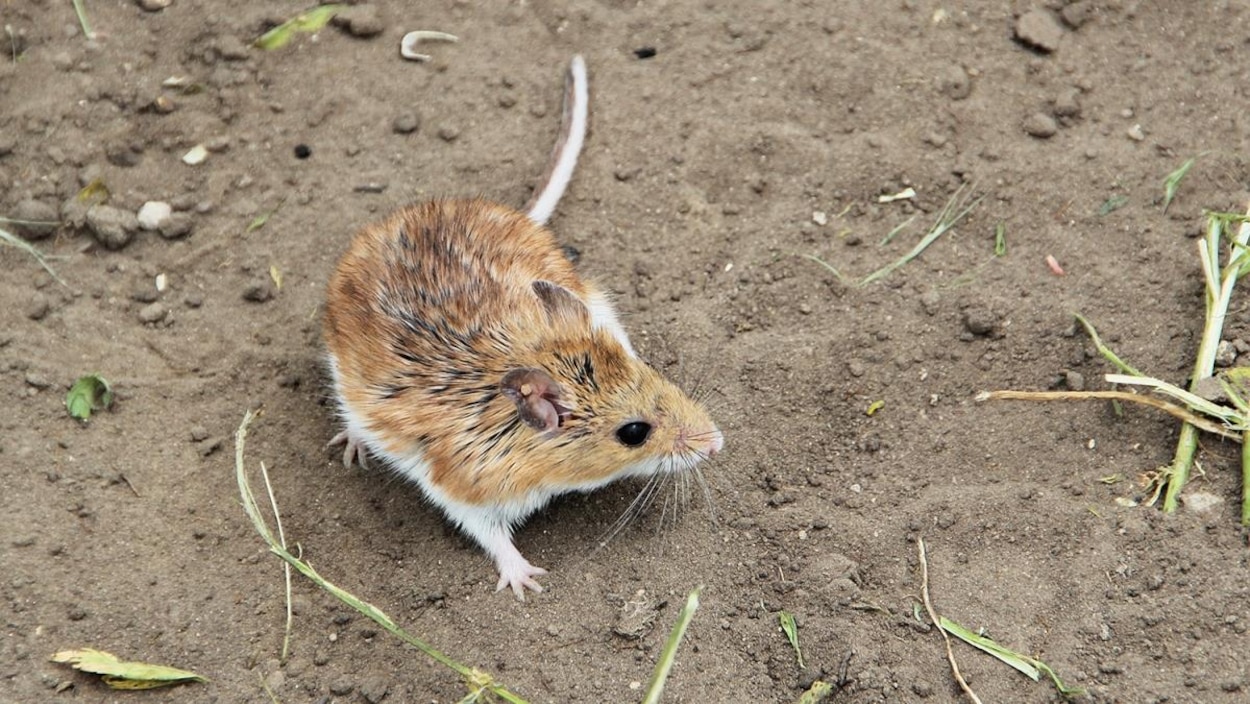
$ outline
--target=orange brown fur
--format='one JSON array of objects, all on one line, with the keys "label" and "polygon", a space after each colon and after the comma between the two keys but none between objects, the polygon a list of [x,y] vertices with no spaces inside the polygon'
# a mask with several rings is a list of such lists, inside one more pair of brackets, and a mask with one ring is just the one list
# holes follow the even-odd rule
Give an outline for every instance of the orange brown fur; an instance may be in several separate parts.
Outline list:
[{"label": "orange brown fur", "polygon": [[[469,505],[488,505],[510,501],[534,491],[555,493],[604,483],[635,463],[657,456],[707,454],[702,443],[718,432],[701,408],[624,348],[608,331],[594,326],[586,305],[547,305],[533,292],[534,281],[549,281],[583,301],[599,291],[578,276],[549,231],[511,209],[479,200],[444,200],[408,207],[359,233],[332,278],[327,297],[325,336],[336,365],[341,401],[355,411],[388,452],[399,455],[420,453],[430,465],[429,480],[451,499]],[[519,421],[516,406],[498,390],[502,378],[518,367],[542,369],[566,392],[570,414],[559,429],[543,433]],[[641,419],[653,425],[651,440],[642,448],[629,448],[612,438],[617,426]]]}]

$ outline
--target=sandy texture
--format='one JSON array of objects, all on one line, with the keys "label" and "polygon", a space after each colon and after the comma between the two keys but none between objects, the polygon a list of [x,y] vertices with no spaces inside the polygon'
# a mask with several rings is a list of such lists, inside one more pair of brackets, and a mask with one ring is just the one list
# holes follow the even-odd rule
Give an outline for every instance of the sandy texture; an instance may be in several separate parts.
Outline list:
[{"label": "sandy texture", "polygon": [[[944,615],[1046,661],[1094,702],[1239,702],[1247,697],[1250,594],[1235,445],[1205,437],[1194,493],[1217,499],[1205,512],[1122,506],[1148,497],[1137,477],[1171,461],[1177,424],[1150,410],[1086,404],[974,403],[981,389],[1101,388],[1108,368],[1070,316],[1081,310],[1136,367],[1183,384],[1201,327],[1202,285],[1195,245],[1203,209],[1240,210],[1248,200],[1246,1],[837,2],[660,2],[376,2],[352,8],[350,21],[265,53],[249,43],[304,3],[178,0],[153,13],[128,0],[86,0],[97,40],[84,39],[68,1],[0,2],[0,213],[63,217],[41,246],[66,287],[14,248],[0,248],[0,702],[260,702],[306,702],[453,702],[465,693],[455,678],[303,580],[296,581],[292,656],[279,663],[284,609],[281,570],[245,520],[234,483],[232,434],[246,408],[263,407],[248,454],[271,469],[288,536],[324,574],[464,662],[487,669],[531,701],[637,701],[686,592],[706,585],[665,701],[792,701],[817,676],[841,683],[831,702],[958,701],[938,634],[913,616],[919,589],[916,537],[928,543],[934,601]],[[559,500],[519,531],[518,547],[550,572],[546,592],[523,603],[494,592],[494,568],[411,488],[376,470],[345,469],[325,443],[337,431],[321,363],[320,312],[328,274],[356,227],[421,197],[480,195],[519,207],[532,193],[556,133],[563,70],[572,53],[585,54],[592,78],[592,133],[571,190],[551,223],[560,240],[581,250],[581,269],[611,288],[639,351],[664,373],[704,395],[727,437],[726,452],[705,470],[716,522],[698,496],[676,518],[659,504],[600,551],[593,547],[640,489],[632,483]],[[115,695],[92,678],[46,661],[54,650],[83,645],[199,671],[212,682],[142,695]],[[960,186],[984,200],[919,259],[866,288],[846,286],[805,254],[859,278],[906,253]],[[962,645],[961,666],[985,702],[1055,702],[1055,692]],[[117,405],[83,425],[66,416],[62,399],[76,376],[99,371],[116,385]],[[613,633],[622,605],[639,592],[668,604],[637,640]],[[432,63],[403,62],[398,39],[412,28],[453,32],[459,44],[427,44]],[[807,668],[800,669],[776,622],[779,609],[797,615]],[[1196,154],[1201,156],[1164,214],[1163,177]],[[1245,350],[1250,314],[1238,295],[1224,336]],[[87,214],[75,194],[97,178],[110,190],[108,206]],[[136,228],[146,201],[172,205],[155,232]],[[993,256],[997,225],[1005,226],[1007,255]],[[208,158],[191,167],[181,157],[202,143]],[[884,247],[883,236],[914,215],[912,223]],[[877,202],[910,186],[915,199]]]}]

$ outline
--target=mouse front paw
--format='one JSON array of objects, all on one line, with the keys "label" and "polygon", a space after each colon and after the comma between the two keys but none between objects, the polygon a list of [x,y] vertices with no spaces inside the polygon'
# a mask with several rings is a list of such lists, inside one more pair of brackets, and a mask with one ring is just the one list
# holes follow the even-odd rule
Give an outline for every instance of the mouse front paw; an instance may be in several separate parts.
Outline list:
[{"label": "mouse front paw", "polygon": [[325,446],[330,447],[340,444],[344,444],[343,463],[344,467],[350,468],[355,461],[364,469],[368,469],[367,452],[363,442],[352,435],[347,428],[335,435]]},{"label": "mouse front paw", "polygon": [[502,562],[498,565],[500,577],[496,587],[496,592],[502,591],[506,587],[510,587],[518,600],[525,601],[525,588],[540,594],[544,589],[533,577],[547,575],[547,570],[534,566],[518,554],[519,562],[514,560]]}]

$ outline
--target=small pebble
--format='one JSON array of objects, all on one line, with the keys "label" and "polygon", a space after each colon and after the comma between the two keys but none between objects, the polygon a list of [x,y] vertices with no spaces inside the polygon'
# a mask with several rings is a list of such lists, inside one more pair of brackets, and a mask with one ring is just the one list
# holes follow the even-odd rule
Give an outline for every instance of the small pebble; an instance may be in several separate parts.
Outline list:
[{"label": "small pebble", "polygon": [[204,148],[210,152],[215,153],[222,153],[228,150],[232,141],[230,136],[226,135],[219,135],[209,139],[203,143]]},{"label": "small pebble", "polygon": [[56,207],[35,199],[23,199],[16,204],[9,216],[14,220],[25,221],[11,223],[11,227],[16,234],[30,241],[42,240],[52,234],[58,226],[60,220]]},{"label": "small pebble", "polygon": [[44,377],[36,372],[27,372],[24,379],[26,384],[34,388],[42,390],[46,389],[52,386],[52,383]]},{"label": "small pebble", "polygon": [[405,113],[393,119],[392,128],[395,133],[400,134],[410,134],[416,132],[420,126],[420,118],[414,113]]},{"label": "small pebble", "polygon": [[138,316],[140,321],[145,324],[154,324],[165,320],[169,310],[160,302],[154,302],[143,307],[139,312]]},{"label": "small pebble", "polygon": [[1080,91],[1075,88],[1069,88],[1059,93],[1054,101],[1053,108],[1053,113],[1056,117],[1065,118],[1074,118],[1079,117],[1081,110],[1079,99]]},{"label": "small pebble", "polygon": [[199,442],[204,440],[209,437],[209,431],[205,426],[199,425],[194,425],[190,431],[190,436],[193,442]]},{"label": "small pebble", "polygon": [[161,237],[165,239],[179,239],[187,236],[192,232],[194,221],[189,213],[175,213],[160,227],[158,231]]},{"label": "small pebble", "polygon": [[964,312],[964,325],[967,331],[978,336],[989,336],[995,333],[998,327],[998,319],[988,308],[980,307],[971,307]]},{"label": "small pebble", "polygon": [[86,225],[97,240],[109,250],[118,250],[130,243],[134,234],[139,228],[139,223],[135,214],[129,211],[105,205],[94,205],[86,212]]},{"label": "small pebble", "polygon": [[243,299],[250,302],[261,303],[266,302],[272,299],[274,295],[274,288],[271,282],[267,279],[255,281],[247,285],[243,292]]},{"label": "small pebble", "polygon": [[928,291],[920,296],[921,307],[927,315],[932,316],[938,312],[941,299],[940,294],[936,291]]},{"label": "small pebble", "polygon": [[383,700],[389,692],[389,685],[383,677],[379,676],[372,676],[365,679],[359,686],[359,692],[369,704],[377,704]]},{"label": "small pebble", "polygon": [[139,227],[144,230],[151,231],[158,230],[169,220],[172,213],[172,207],[167,202],[153,201],[147,201],[139,210],[137,216]]},{"label": "small pebble", "polygon": [[1224,498],[1216,494],[1205,492],[1193,492],[1185,494],[1182,498],[1184,507],[1196,513],[1207,513],[1224,503]]},{"label": "small pebble", "polygon": [[972,88],[972,82],[964,68],[957,64],[945,64],[939,68],[935,80],[938,92],[950,99],[956,101],[966,99],[970,95]]},{"label": "small pebble", "polygon": [[1064,7],[1061,12],[1061,17],[1064,23],[1073,29],[1078,29],[1088,22],[1091,18],[1094,11],[1093,7],[1094,3],[1089,0],[1079,0]]},{"label": "small pebble", "polygon": [[41,293],[37,292],[32,295],[24,309],[25,317],[36,321],[41,320],[47,315],[50,310],[50,302],[47,296]]},{"label": "small pebble", "polygon": [[1217,345],[1215,356],[1215,365],[1221,367],[1231,367],[1236,363],[1237,355],[1237,350],[1233,343],[1227,340],[1221,340]]},{"label": "small pebble", "polygon": [[1044,10],[1031,10],[1020,17],[1017,21],[1015,28],[1015,35],[1018,40],[1030,47],[1046,53],[1053,52],[1059,47],[1059,43],[1064,34],[1064,30],[1052,14]]},{"label": "small pebble", "polygon": [[439,127],[437,133],[440,139],[446,142],[454,142],[460,135],[460,131],[452,126],[444,125]]},{"label": "small pebble", "polygon": [[385,25],[382,20],[375,5],[371,4],[352,5],[337,13],[332,21],[337,26],[346,30],[350,35],[360,38],[370,38],[381,34],[385,29]]},{"label": "small pebble", "polygon": [[157,12],[166,8],[172,4],[173,0],[136,0],[136,5],[146,12]]},{"label": "small pebble", "polygon": [[226,34],[218,39],[215,48],[220,57],[228,61],[242,61],[248,59],[248,45],[238,37],[232,34]]},{"label": "small pebble", "polygon": [[1024,131],[1031,136],[1043,139],[1049,138],[1053,136],[1057,133],[1058,126],[1054,118],[1043,113],[1034,113],[1025,119],[1023,126]]},{"label": "small pebble", "polygon": [[1133,124],[1126,132],[1127,135],[1131,140],[1140,142],[1146,138],[1142,126],[1139,124]]}]

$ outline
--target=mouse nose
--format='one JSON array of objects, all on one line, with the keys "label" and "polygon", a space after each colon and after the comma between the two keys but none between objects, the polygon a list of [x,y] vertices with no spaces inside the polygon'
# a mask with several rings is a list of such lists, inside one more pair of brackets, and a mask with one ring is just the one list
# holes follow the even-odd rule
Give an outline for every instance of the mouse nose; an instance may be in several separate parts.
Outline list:
[{"label": "mouse nose", "polygon": [[712,457],[719,453],[723,448],[724,441],[723,438],[723,433],[718,429],[713,429],[708,440],[707,453],[708,457]]}]

